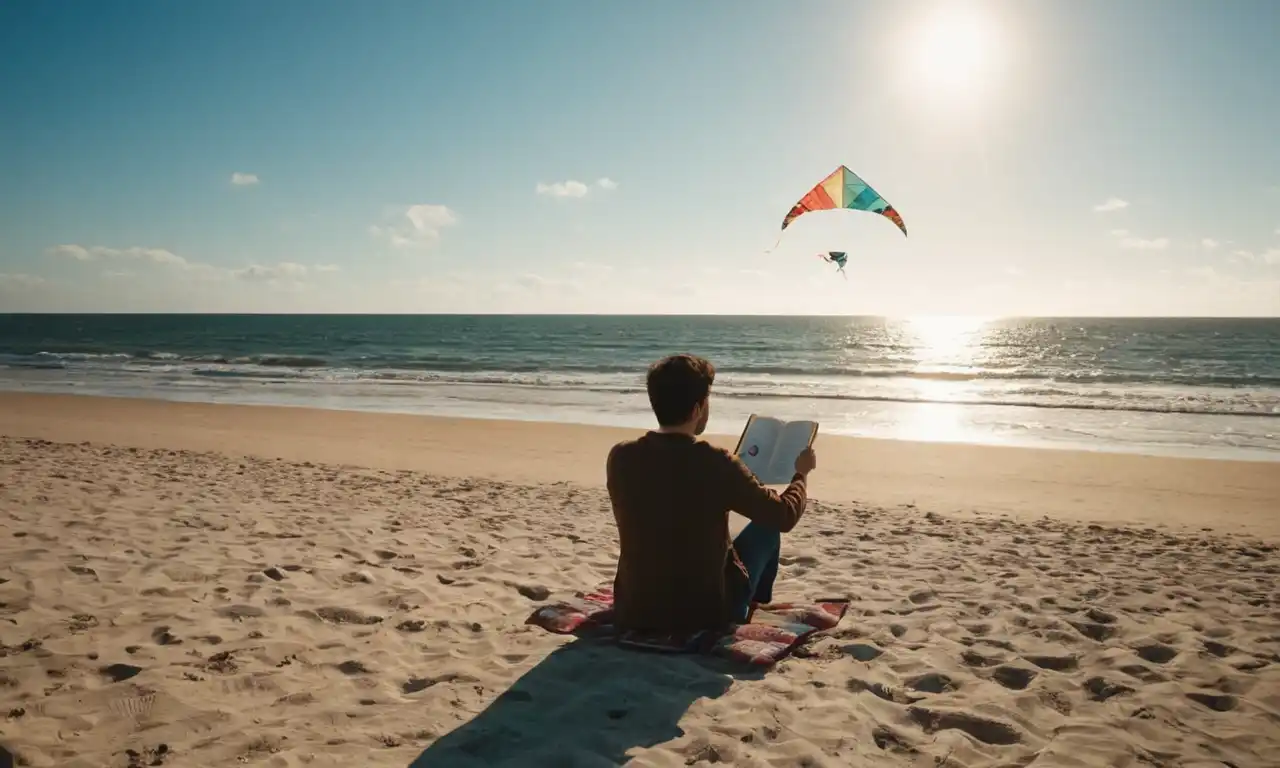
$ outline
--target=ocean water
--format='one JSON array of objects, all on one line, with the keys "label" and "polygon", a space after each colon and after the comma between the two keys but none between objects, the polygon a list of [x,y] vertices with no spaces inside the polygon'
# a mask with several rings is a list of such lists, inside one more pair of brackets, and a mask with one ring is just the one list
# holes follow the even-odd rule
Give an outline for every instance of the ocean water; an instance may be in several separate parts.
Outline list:
[{"label": "ocean water", "polygon": [[765,317],[104,315],[0,315],[0,389],[536,420],[644,427],[652,424],[644,389],[645,367],[666,353],[689,352],[708,357],[718,368],[710,431],[735,435],[749,413],[818,419],[823,432],[878,437],[1280,460],[1280,319],[1153,319],[789,318]]}]

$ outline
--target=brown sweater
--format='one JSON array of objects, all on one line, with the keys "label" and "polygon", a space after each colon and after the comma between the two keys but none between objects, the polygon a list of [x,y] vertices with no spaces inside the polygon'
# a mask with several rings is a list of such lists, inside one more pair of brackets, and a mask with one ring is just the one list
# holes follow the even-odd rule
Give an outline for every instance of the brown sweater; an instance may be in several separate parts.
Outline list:
[{"label": "brown sweater", "polygon": [[806,504],[805,479],[797,475],[781,495],[761,484],[735,455],[689,436],[651,432],[638,439],[620,443],[611,450],[607,463],[607,483],[620,540],[621,550],[614,587],[617,624],[627,628],[677,631],[719,627],[732,621],[732,604],[746,592],[747,575],[731,544],[727,512],[733,510],[755,522],[788,532],[798,523]]}]

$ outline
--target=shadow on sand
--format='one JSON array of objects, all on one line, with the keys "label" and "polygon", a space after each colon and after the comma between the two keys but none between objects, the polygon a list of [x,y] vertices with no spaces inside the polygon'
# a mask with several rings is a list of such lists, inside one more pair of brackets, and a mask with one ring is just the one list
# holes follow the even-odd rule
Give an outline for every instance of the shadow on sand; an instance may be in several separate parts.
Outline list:
[{"label": "shadow on sand", "polygon": [[726,692],[734,679],[760,679],[764,673],[704,657],[626,651],[599,641],[576,640],[555,651],[525,674],[476,717],[433,742],[408,768],[468,768],[472,766],[555,766],[559,768],[618,765],[627,762],[629,749],[663,743],[684,734],[677,722],[698,698],[716,698]]}]

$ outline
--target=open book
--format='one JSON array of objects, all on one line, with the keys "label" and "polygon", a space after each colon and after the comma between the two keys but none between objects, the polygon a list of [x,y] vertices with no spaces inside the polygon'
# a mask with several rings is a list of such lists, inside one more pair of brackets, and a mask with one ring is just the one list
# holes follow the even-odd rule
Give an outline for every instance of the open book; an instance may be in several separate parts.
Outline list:
[{"label": "open book", "polygon": [[778,419],[752,414],[749,418],[735,450],[737,456],[763,485],[787,485],[795,473],[795,460],[804,449],[811,446],[818,432],[818,423],[810,421],[785,422]]}]

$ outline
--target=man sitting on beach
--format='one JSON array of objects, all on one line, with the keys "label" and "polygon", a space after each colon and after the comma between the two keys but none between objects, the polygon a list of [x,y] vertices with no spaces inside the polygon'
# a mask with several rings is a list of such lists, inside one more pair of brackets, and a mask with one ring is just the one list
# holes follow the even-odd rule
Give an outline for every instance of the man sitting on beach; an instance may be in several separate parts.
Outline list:
[{"label": "man sitting on beach", "polygon": [[[696,438],[704,432],[710,414],[709,395],[716,371],[710,362],[691,355],[673,355],[654,364],[647,373],[647,393],[660,429],[614,446],[607,459],[607,483],[622,548],[614,585],[615,623],[629,629],[680,631],[716,628],[732,623],[749,621],[756,604],[770,602],[779,559],[781,533],[794,529],[806,506],[806,476],[817,464],[812,448],[797,457],[792,483],[780,494],[762,485],[735,455]],[[732,509],[751,521],[731,543],[727,515]]]}]

